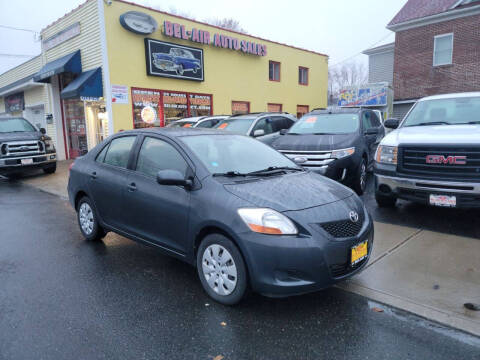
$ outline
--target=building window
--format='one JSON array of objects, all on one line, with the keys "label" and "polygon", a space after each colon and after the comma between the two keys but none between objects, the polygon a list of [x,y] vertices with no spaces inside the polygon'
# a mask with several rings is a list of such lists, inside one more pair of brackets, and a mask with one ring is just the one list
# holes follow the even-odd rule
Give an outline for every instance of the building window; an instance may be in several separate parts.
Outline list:
[{"label": "building window", "polygon": [[275,81],[279,82],[280,80],[280,65],[282,65],[278,62],[273,61],[269,61],[269,80],[271,81]]},{"label": "building window", "polygon": [[267,111],[270,112],[282,112],[282,104],[280,104],[268,103],[267,107]]},{"label": "building window", "polygon": [[434,37],[434,49],[433,62],[433,66],[437,66],[446,65],[452,64],[453,52],[453,33],[448,34],[440,35]]},{"label": "building window", "polygon": [[309,76],[309,69],[304,67],[299,67],[299,84],[302,85],[308,85],[309,83],[308,74]]},{"label": "building window", "polygon": [[245,101],[232,101],[232,115],[239,114],[246,114],[250,112],[250,103]]},{"label": "building window", "polygon": [[297,105],[297,118],[299,119],[307,113],[309,112],[309,106],[307,105]]}]

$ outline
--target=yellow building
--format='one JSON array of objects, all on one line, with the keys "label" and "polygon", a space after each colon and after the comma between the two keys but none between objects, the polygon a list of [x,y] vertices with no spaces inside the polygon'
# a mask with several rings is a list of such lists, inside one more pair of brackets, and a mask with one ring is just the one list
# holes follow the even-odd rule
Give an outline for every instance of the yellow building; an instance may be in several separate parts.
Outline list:
[{"label": "yellow building", "polygon": [[300,116],[313,108],[326,106],[328,57],[322,54],[227,30],[123,1],[90,0],[41,31],[42,45],[41,55],[5,73],[0,75],[0,114],[22,115],[40,127],[44,127],[56,143],[59,158],[74,158],[84,153],[110,134],[135,127],[162,126],[182,117],[250,112],[283,111]]}]

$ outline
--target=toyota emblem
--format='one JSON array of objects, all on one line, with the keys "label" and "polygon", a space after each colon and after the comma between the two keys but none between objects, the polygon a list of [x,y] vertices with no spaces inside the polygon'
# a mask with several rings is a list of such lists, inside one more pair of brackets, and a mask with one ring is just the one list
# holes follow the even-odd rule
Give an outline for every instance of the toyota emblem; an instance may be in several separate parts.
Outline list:
[{"label": "toyota emblem", "polygon": [[355,211],[351,211],[349,214],[350,219],[353,223],[357,223],[359,220],[359,216],[357,212]]},{"label": "toyota emblem", "polygon": [[309,160],[305,157],[296,157],[293,159],[295,163],[300,164],[306,163]]}]

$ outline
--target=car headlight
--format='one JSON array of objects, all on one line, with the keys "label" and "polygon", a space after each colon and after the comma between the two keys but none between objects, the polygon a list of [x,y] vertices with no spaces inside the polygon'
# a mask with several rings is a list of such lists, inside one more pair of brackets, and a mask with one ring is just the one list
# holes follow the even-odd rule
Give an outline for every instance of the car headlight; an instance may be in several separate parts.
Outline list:
[{"label": "car headlight", "polygon": [[353,155],[355,152],[355,147],[350,148],[337,150],[333,150],[332,153],[332,158],[340,159],[343,158]]},{"label": "car headlight", "polygon": [[47,150],[53,150],[55,149],[54,142],[51,140],[46,140],[44,141],[46,149]]},{"label": "car headlight", "polygon": [[380,163],[391,164],[396,165],[397,163],[398,147],[387,146],[383,146],[382,145],[378,146],[377,151],[375,156],[376,162]]},{"label": "car headlight", "polygon": [[238,210],[238,214],[250,229],[255,232],[259,233],[275,235],[294,235],[298,233],[297,229],[290,219],[278,212],[274,210],[266,208],[242,208]]}]

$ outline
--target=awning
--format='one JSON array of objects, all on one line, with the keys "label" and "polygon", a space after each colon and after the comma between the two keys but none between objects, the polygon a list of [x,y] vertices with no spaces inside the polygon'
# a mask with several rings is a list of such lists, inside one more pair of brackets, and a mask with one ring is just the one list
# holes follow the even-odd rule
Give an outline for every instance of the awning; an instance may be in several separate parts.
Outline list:
[{"label": "awning", "polygon": [[65,88],[61,91],[61,98],[63,99],[82,98],[80,97],[91,98],[98,98],[103,96],[102,76],[102,72],[100,67],[82,73]]},{"label": "awning", "polygon": [[82,71],[80,50],[75,51],[77,52],[72,53],[50,62],[45,65],[34,75],[33,80],[36,82],[42,82],[46,83],[50,82],[50,78],[55,75],[65,72],[69,72],[78,74]]}]

